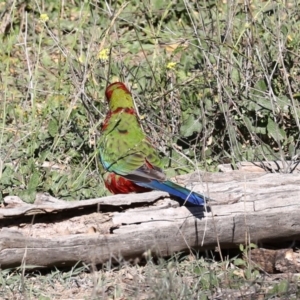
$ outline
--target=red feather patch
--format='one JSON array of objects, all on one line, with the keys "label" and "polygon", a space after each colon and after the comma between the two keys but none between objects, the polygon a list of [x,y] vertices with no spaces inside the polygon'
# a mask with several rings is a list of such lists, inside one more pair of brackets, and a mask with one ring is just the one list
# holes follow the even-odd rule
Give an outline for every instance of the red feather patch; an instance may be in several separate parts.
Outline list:
[{"label": "red feather patch", "polygon": [[136,193],[140,193],[149,191],[151,190],[137,185],[133,182],[113,173],[109,173],[107,177],[106,175],[105,181],[105,185],[106,187],[111,193],[116,194],[126,194],[134,192]]},{"label": "red feather patch", "polygon": [[114,83],[113,83],[106,88],[105,94],[108,101],[110,100],[112,94],[115,89],[120,89],[124,91],[125,93],[130,94],[129,90],[126,87],[122,82],[116,82]]}]

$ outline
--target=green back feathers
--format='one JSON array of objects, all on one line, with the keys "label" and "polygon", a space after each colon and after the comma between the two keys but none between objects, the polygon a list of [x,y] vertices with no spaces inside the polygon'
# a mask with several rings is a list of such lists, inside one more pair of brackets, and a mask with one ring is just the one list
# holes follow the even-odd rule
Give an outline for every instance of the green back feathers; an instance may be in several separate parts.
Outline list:
[{"label": "green back feathers", "polygon": [[[102,126],[102,133],[100,139],[100,155],[102,163],[107,170],[124,176],[132,174],[139,175],[137,169],[142,168],[144,173],[144,168],[149,163],[155,169],[161,172],[161,161],[156,150],[152,146],[145,135],[138,121],[134,106],[133,100],[130,93],[122,83],[115,83],[107,87],[106,94],[109,104],[110,110]],[[160,176],[164,178],[164,173]]]}]

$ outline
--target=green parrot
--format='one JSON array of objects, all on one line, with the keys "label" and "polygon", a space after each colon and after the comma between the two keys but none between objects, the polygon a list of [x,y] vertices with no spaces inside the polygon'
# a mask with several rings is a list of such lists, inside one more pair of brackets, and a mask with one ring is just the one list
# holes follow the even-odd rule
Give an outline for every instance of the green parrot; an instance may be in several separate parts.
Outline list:
[{"label": "green parrot", "polygon": [[105,184],[109,191],[115,194],[122,194],[134,192],[143,192],[151,190],[159,190],[164,191],[182,200],[201,206],[205,205],[204,196],[176,184],[167,179],[163,169],[162,161],[157,151],[143,131],[139,122],[131,94],[124,84],[120,82],[115,82],[107,87],[105,92],[109,107],[109,111],[102,125],[100,141],[100,159],[103,166],[106,171],[103,176]]}]

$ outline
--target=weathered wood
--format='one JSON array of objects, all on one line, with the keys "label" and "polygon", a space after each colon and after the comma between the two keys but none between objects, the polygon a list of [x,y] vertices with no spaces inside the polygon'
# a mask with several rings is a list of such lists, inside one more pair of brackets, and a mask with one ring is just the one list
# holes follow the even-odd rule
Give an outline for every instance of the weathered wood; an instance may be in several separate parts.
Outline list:
[{"label": "weathered wood", "polygon": [[234,166],[231,164],[223,164],[218,166],[218,169],[222,172],[231,172],[235,169],[244,172],[265,172],[278,173],[276,172],[283,173],[300,173],[300,161],[263,161],[261,162],[239,162]]},{"label": "weathered wood", "polygon": [[103,263],[110,259],[117,261],[123,258],[127,259],[139,257],[150,251],[154,254],[164,256],[180,251],[191,249],[214,249],[220,243],[221,248],[236,247],[239,243],[255,242],[272,242],[280,240],[300,239],[300,174],[272,174],[235,171],[228,173],[219,173],[193,174],[187,177],[178,177],[177,181],[182,184],[187,183],[191,186],[195,185],[195,190],[204,193],[213,199],[207,208],[180,206],[178,202],[167,198],[167,194],[159,192],[125,195],[118,195],[83,201],[66,202],[41,194],[35,204],[26,204],[16,198],[6,198],[6,207],[0,209],[0,222],[2,229],[0,233],[0,263],[2,268],[24,265],[34,265],[42,267],[72,265],[79,261],[98,264]]},{"label": "weathered wood", "polygon": [[155,192],[142,194],[145,196],[141,198],[139,194],[116,195],[93,199],[86,200],[82,201],[66,201],[60,200],[47,194],[38,194],[34,203],[32,204],[24,203],[19,197],[15,196],[8,196],[4,198],[5,208],[0,208],[0,219],[8,218],[25,215],[32,215],[48,213],[55,213],[66,210],[75,209],[79,209],[96,206],[116,206],[114,207],[128,206],[141,203],[143,204],[148,203],[152,203],[169,194],[165,193],[156,191]]}]

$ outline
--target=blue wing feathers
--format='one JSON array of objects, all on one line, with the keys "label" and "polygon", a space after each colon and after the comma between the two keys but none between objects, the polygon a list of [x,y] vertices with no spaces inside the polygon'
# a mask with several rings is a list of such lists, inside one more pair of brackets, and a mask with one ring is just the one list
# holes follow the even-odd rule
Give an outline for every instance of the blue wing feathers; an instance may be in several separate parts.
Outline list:
[{"label": "blue wing feathers", "polygon": [[169,181],[160,182],[156,180],[152,180],[152,181],[147,183],[143,183],[135,182],[137,185],[156,190],[160,190],[168,193],[173,196],[181,198],[184,201],[186,201],[196,205],[204,206],[205,205],[204,196],[201,195],[197,193],[193,192],[186,188],[178,185],[168,180]]}]

